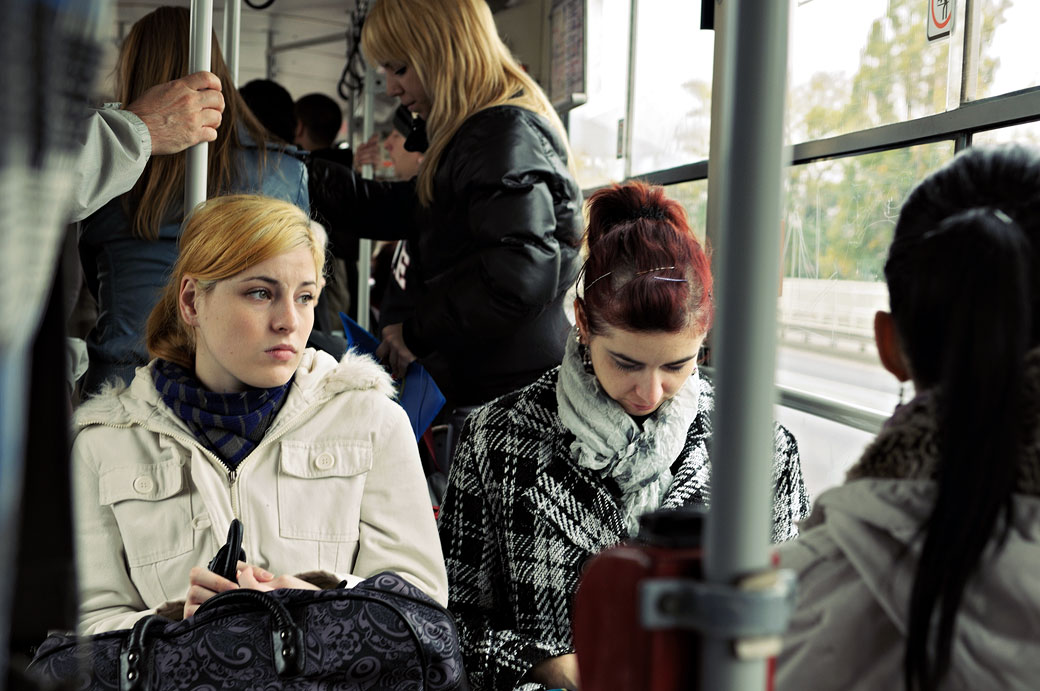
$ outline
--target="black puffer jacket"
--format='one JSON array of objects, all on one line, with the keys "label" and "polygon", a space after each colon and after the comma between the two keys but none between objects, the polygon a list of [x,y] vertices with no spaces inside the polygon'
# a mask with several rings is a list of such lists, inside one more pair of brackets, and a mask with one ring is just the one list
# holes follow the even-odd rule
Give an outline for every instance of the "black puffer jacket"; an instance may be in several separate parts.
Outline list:
[{"label": "black puffer jacket", "polygon": [[429,208],[419,207],[413,183],[377,183],[354,176],[325,175],[319,184],[342,201],[343,219],[328,218],[331,226],[349,224],[361,236],[383,239],[408,238],[412,258],[407,291],[416,309],[403,323],[404,342],[420,359],[437,352],[448,367],[449,381],[439,381],[454,405],[474,405],[528,384],[562,360],[564,339],[569,328],[563,309],[564,294],[576,279],[582,218],[580,190],[568,170],[564,143],[546,119],[522,108],[501,105],[470,116],[455,135],[442,155],[434,180],[434,200]]}]

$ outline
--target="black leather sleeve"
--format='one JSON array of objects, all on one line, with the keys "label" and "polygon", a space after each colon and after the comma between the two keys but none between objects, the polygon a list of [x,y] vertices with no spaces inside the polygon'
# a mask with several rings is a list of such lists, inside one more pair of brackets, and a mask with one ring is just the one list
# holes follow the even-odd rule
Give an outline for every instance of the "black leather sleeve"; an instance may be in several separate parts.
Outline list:
[{"label": "black leather sleeve", "polygon": [[[402,239],[412,232],[417,201],[413,182],[392,182],[365,180],[349,168],[331,161],[312,157],[308,161],[311,206],[317,218],[332,235],[346,233],[355,238],[359,237],[381,240]],[[340,238],[332,237],[333,242]]]}]

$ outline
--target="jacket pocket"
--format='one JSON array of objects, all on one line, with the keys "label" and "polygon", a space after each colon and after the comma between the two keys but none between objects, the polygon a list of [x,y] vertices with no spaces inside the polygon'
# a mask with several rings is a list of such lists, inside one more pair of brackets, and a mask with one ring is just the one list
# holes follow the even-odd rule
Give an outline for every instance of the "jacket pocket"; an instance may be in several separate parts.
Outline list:
[{"label": "jacket pocket", "polygon": [[371,442],[359,440],[343,440],[317,443],[294,441],[281,441],[280,469],[277,481],[279,528],[281,536],[287,538],[339,542],[357,541],[359,536],[360,511],[367,473],[372,468],[373,456]]},{"label": "jacket pocket", "polygon": [[114,468],[99,477],[99,500],[101,505],[111,506],[120,531],[128,565],[132,568],[167,560],[190,551],[193,546],[193,536],[190,494],[185,482],[185,470],[179,460],[174,460],[143,466]]}]

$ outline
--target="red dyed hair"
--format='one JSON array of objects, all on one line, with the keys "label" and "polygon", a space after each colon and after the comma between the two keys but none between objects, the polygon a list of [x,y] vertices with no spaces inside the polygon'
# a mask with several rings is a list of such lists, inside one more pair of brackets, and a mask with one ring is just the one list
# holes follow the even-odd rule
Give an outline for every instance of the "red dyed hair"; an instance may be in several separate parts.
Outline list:
[{"label": "red dyed hair", "polygon": [[706,333],[713,321],[712,278],[709,260],[704,249],[691,230],[684,209],[677,201],[667,198],[662,187],[632,182],[600,189],[588,201],[588,225],[584,238],[588,256],[578,281],[582,291],[581,302],[590,332],[600,334],[606,325],[629,331],[661,331],[675,333],[695,323]]}]

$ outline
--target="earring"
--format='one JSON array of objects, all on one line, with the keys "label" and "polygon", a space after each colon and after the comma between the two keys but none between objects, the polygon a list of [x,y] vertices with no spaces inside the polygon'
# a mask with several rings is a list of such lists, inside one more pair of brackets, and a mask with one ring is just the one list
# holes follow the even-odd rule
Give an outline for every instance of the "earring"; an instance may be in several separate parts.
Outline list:
[{"label": "earring", "polygon": [[584,369],[590,374],[594,373],[589,346],[585,344],[579,343],[578,349]]}]

